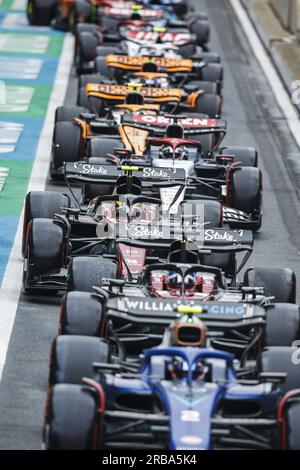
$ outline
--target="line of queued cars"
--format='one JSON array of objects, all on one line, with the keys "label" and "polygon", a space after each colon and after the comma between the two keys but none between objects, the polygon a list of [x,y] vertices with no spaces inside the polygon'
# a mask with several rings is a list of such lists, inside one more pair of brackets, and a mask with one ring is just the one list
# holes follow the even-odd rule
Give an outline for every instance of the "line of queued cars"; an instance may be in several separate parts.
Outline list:
[{"label": "line of queued cars", "polygon": [[220,56],[209,49],[210,24],[206,15],[194,11],[188,0],[150,0],[113,2],[109,0],[28,0],[28,17],[31,24],[71,30],[75,36],[74,66],[78,75],[77,105],[61,106],[56,111],[50,167],[51,179],[66,183],[66,191],[29,192],[25,202],[23,241],[24,273],[23,290],[32,295],[65,291],[61,306],[58,333],[51,348],[49,381],[43,439],[44,449],[194,449],[300,449],[300,376],[293,345],[300,339],[300,319],[296,296],[296,280],[293,272],[286,268],[246,267],[253,249],[255,233],[262,224],[262,178],[257,150],[249,146],[221,145],[226,133],[226,123],[222,118],[224,76]]}]

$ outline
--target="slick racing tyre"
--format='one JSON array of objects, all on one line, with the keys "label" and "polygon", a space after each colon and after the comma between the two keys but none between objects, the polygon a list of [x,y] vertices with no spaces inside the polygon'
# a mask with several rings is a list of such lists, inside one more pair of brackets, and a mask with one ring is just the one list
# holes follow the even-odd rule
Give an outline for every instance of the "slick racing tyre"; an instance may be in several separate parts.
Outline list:
[{"label": "slick racing tyre", "polygon": [[88,31],[84,31],[79,33],[77,37],[77,56],[76,60],[77,64],[77,68],[79,72],[83,69],[90,63],[94,61],[96,56],[96,49],[99,43],[99,40],[95,34]]},{"label": "slick racing tyre", "polygon": [[93,292],[93,286],[100,286],[103,278],[115,279],[117,276],[117,265],[112,261],[99,257],[76,257],[72,259],[69,265],[67,285],[67,290],[72,291]]},{"label": "slick racing tyre", "polygon": [[261,211],[262,203],[262,181],[261,172],[258,168],[245,167],[241,168],[238,168],[231,171],[229,177],[228,202],[229,206],[253,216],[254,220],[258,221],[251,224],[252,230],[256,231],[260,228],[262,219]]},{"label": "slick racing tyre", "polygon": [[100,74],[106,77],[111,77],[112,75],[112,73],[109,67],[107,66],[106,59],[104,56],[100,56],[95,58],[95,72]]},{"label": "slick racing tyre", "polygon": [[51,22],[55,15],[55,11],[57,3],[56,0],[28,0],[27,5],[27,15],[29,23],[34,26],[49,26]]},{"label": "slick racing tyre", "polygon": [[205,94],[213,95],[217,95],[218,93],[218,87],[216,83],[207,81],[208,82],[202,81],[190,81],[189,83],[184,86],[185,90],[189,93],[196,92],[199,90],[201,90],[205,92]]},{"label": "slick racing tyre", "polygon": [[84,74],[79,77],[79,89],[81,88],[85,88],[87,84],[92,83],[99,84],[103,83],[104,80],[107,80],[107,78],[100,74],[96,73],[92,74]]},{"label": "slick racing tyre", "polygon": [[[216,143],[215,139],[215,135],[212,133],[208,134],[198,135],[197,134],[193,135],[193,140],[199,141],[201,144],[201,150],[203,158],[209,158],[210,154],[214,147]],[[203,119],[205,115],[201,115],[200,113],[184,113],[184,116],[189,119],[190,118]]]},{"label": "slick racing tyre", "polygon": [[69,122],[73,122],[74,118],[78,118],[82,113],[87,113],[88,109],[84,107],[76,106],[61,106],[56,109],[55,116],[55,124],[58,122],[68,121]]},{"label": "slick racing tyre", "polygon": [[287,303],[296,304],[296,277],[294,272],[289,269],[283,268],[262,268],[258,267],[247,270],[244,277],[244,282],[245,286],[254,287],[264,287],[264,295],[270,297],[274,297],[274,302],[279,303]]},{"label": "slick racing tyre", "polygon": [[52,151],[52,160],[50,166],[50,171],[52,179],[63,179],[63,167],[65,162],[73,162],[81,159],[82,135],[81,128],[72,122],[63,121],[61,122],[57,122],[54,128]]},{"label": "slick racing tyre", "polygon": [[220,97],[215,95],[208,94],[204,94],[203,96],[198,97],[198,98],[195,105],[194,112],[202,113],[213,119],[218,119],[221,115],[222,102]]},{"label": "slick racing tyre", "polygon": [[123,143],[122,142],[118,137],[117,139],[98,137],[94,137],[96,138],[91,139],[89,152],[90,158],[95,158],[93,157],[105,159],[106,158],[108,154],[112,154],[114,153],[114,149],[123,149],[124,147]]},{"label": "slick racing tyre", "polygon": [[222,83],[223,81],[223,68],[221,64],[209,63],[203,69],[202,68],[200,73],[202,81],[209,81],[217,83]]},{"label": "slick racing tyre", "polygon": [[91,6],[88,2],[80,0],[76,0],[75,3],[75,13],[74,11],[75,19],[75,23],[87,23],[91,21],[92,13]]},{"label": "slick racing tyre", "polygon": [[61,335],[74,335],[98,337],[101,337],[102,321],[102,304],[98,298],[89,293],[76,291],[72,292],[68,292],[65,297],[61,307],[60,327],[59,327]]},{"label": "slick racing tyre", "polygon": [[59,335],[54,341],[52,345],[50,361],[50,367],[49,382],[50,386],[60,383],[78,384],[82,384],[83,377],[96,379],[98,374],[93,367],[93,363],[97,362],[102,363],[108,363],[109,349],[107,343],[103,340],[99,338],[70,335]]},{"label": "slick racing tyre", "polygon": [[234,157],[233,162],[234,163],[240,162],[241,166],[257,167],[258,165],[258,153],[256,149],[252,147],[248,147],[228,146],[230,147],[225,147],[220,150],[220,154],[223,155],[229,155]]},{"label": "slick racing tyre", "polygon": [[285,445],[286,450],[300,450],[300,407],[299,394],[297,399],[288,404],[287,409],[285,415],[285,432],[286,440]]},{"label": "slick racing tyre", "polygon": [[99,28],[97,25],[89,23],[85,23],[83,22],[77,24],[75,30],[75,35],[78,36],[82,33],[84,32],[88,32],[94,34],[99,34]]},{"label": "slick racing tyre", "polygon": [[278,303],[266,307],[266,313],[267,313],[265,330],[264,341],[265,346],[290,346],[296,340],[300,339],[300,311],[298,305],[285,303]]},{"label": "slick racing tyre", "polygon": [[91,388],[85,386],[70,384],[58,384],[52,388],[47,405],[48,411],[44,431],[44,442],[46,450],[91,450],[95,449],[95,438],[98,427],[99,414],[98,413],[98,405],[95,394]]},{"label": "slick racing tyre", "polygon": [[216,53],[210,52],[197,51],[191,58],[203,61],[208,64],[220,64],[221,60],[220,55]]},{"label": "slick racing tyre", "polygon": [[201,46],[205,46],[209,41],[210,37],[210,27],[209,22],[205,20],[197,19],[197,20],[190,24],[190,30],[196,37],[196,43]]},{"label": "slick racing tyre", "polygon": [[221,227],[223,222],[223,218],[222,205],[217,201],[200,200],[191,200],[183,201],[180,205],[181,210],[179,214],[187,219],[192,216],[195,218],[195,222],[201,224],[205,224],[205,228],[212,228]]},{"label": "slick racing tyre", "polygon": [[[99,57],[104,57],[104,58],[108,55],[115,54],[119,54],[123,51],[118,47],[116,47],[110,46],[112,47],[102,46],[103,45],[96,47],[96,56]],[[123,52],[124,54],[124,51]]]},{"label": "slick racing tyre", "polygon": [[278,386],[285,393],[291,390],[298,389],[300,388],[300,382],[299,365],[292,359],[297,352],[297,348],[289,347],[268,347],[259,354],[258,361],[258,368],[259,372],[273,373],[286,373],[287,375],[286,380]]},{"label": "slick racing tyre", "polygon": [[[23,282],[23,290],[28,293],[36,291],[35,287],[30,287],[36,277],[50,273],[56,273],[60,271],[65,250],[65,240],[63,228],[49,219],[37,218],[29,221],[27,232],[27,240],[24,254],[26,259],[26,263],[24,263]],[[56,292],[61,289],[54,289],[50,292]],[[41,287],[41,294],[43,291]]]},{"label": "slick racing tyre", "polygon": [[77,104],[79,107],[83,107],[87,109],[88,111],[89,112],[96,115],[96,117],[101,117],[105,115],[105,112],[104,103],[102,99],[97,97],[91,96],[88,97],[86,93],[86,87],[85,86],[79,88],[77,98]]},{"label": "slick racing tyre", "polygon": [[25,199],[25,203],[23,227],[22,246],[22,254],[24,258],[26,250],[27,234],[28,225],[31,220],[40,218],[45,219],[52,219],[56,213],[60,213],[60,208],[65,207],[70,207],[70,200],[67,195],[55,192],[45,191],[33,191],[28,193]]}]

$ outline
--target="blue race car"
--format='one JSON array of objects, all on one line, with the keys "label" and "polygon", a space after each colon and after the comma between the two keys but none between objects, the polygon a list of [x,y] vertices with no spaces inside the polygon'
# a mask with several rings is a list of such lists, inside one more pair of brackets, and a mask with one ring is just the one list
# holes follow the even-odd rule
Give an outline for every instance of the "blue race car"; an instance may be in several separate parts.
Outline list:
[{"label": "blue race car", "polygon": [[[196,335],[203,333],[203,328],[193,328],[194,317],[190,317],[185,323],[180,325],[177,334],[180,346],[162,346],[146,351],[141,366],[136,370],[130,362],[117,364],[107,363],[107,345],[102,341],[102,362],[92,364],[97,378],[83,378],[82,385],[72,383],[71,376],[60,377],[61,383],[54,385],[48,397],[44,438],[45,449],[142,449],[199,450],[222,449],[300,449],[300,389],[283,394],[294,383],[291,373],[287,379],[288,387],[281,388],[286,375],[275,371],[261,373],[258,380],[239,380],[235,371],[233,356],[229,353],[201,347],[182,347],[182,344],[199,344],[203,340]],[[283,348],[269,348],[269,362],[277,359],[284,356]],[[78,350],[77,355],[79,362],[82,351]]]}]

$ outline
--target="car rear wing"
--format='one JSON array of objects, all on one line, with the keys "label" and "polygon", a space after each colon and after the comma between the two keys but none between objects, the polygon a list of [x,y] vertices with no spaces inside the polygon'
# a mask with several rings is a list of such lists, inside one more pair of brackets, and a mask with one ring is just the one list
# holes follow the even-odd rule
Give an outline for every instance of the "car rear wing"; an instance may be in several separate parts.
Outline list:
[{"label": "car rear wing", "polygon": [[[175,59],[160,57],[154,57],[152,58],[139,56],[133,57],[126,55],[119,55],[111,54],[106,56],[106,64],[108,67],[127,71],[131,72],[138,71],[142,71],[144,65],[150,61],[156,65],[160,71],[168,73],[188,72],[192,72],[193,68],[193,60],[187,59]],[[158,33],[149,32],[148,34],[153,34],[157,35]]]},{"label": "car rear wing", "polygon": [[[93,83],[88,83],[86,86],[86,93],[88,97],[92,96],[93,97],[100,98],[107,101],[123,101],[128,94],[132,92],[132,87],[125,85],[96,84]],[[143,87],[139,87],[139,93],[143,95],[144,99],[153,102],[161,103],[172,102],[181,102],[186,95],[182,89],[178,88],[171,88],[165,89],[153,87],[145,87],[141,86]]]},{"label": "car rear wing", "polygon": [[91,164],[87,162],[66,162],[64,169],[65,179],[69,182],[73,182],[98,184],[111,184],[116,183],[117,179],[121,176],[134,172],[134,176],[140,179],[144,183],[148,183],[152,186],[154,182],[160,183],[168,183],[185,182],[186,176],[185,170],[181,168],[158,168],[144,167],[121,165],[122,166],[106,164]]},{"label": "car rear wing", "polygon": [[211,328],[215,331],[220,330],[243,327],[247,325],[263,325],[265,322],[265,311],[262,307],[250,304],[231,302],[214,302],[216,301],[202,302],[193,300],[192,303],[187,300],[159,299],[148,297],[137,297],[122,296],[115,298],[108,299],[105,305],[105,313],[107,318],[111,319],[119,325],[128,323],[166,327],[181,316],[189,313],[198,316],[206,326]]},{"label": "car rear wing", "polygon": [[122,125],[126,125],[148,131],[151,134],[165,134],[167,126],[176,123],[182,126],[186,137],[195,135],[212,134],[224,137],[226,133],[227,127],[226,121],[216,119],[191,117],[181,116],[183,117],[169,115],[137,114],[125,114],[122,118]]},{"label": "car rear wing", "polygon": [[[195,230],[193,228],[189,231],[184,227],[159,224],[152,227],[153,232],[149,233],[151,229],[144,225],[134,224],[128,224],[127,227],[128,238],[119,239],[118,243],[126,244],[142,248],[151,248],[154,242],[155,246],[163,248],[169,247],[172,242],[177,241],[188,240],[185,244],[185,250],[200,252],[204,254],[212,252],[216,253],[252,251],[254,239],[252,230],[233,230],[218,228],[207,229],[203,228],[199,236],[200,229]],[[168,236],[173,234],[173,237]]]}]

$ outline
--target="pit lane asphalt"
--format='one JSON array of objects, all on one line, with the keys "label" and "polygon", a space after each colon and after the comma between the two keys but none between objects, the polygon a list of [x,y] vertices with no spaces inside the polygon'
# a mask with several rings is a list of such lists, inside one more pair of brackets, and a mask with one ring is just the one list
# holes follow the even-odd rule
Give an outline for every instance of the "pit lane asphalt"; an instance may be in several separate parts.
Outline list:
[{"label": "pit lane asphalt", "polygon": [[[225,97],[224,117],[228,122],[228,134],[225,142],[237,145],[252,145],[258,148],[261,156],[260,165],[264,174],[264,220],[262,229],[256,237],[254,252],[247,266],[285,266],[294,270],[300,282],[300,204],[287,164],[289,157],[300,154],[289,132],[283,116],[274,101],[274,97],[252,53],[248,43],[228,2],[217,0],[194,0],[195,5],[209,14],[212,26],[212,49],[220,52],[225,68]],[[0,387],[0,449],[40,449],[48,373],[48,362],[50,345],[57,331],[60,298],[21,296],[9,346],[6,363]],[[76,92],[76,79],[72,74],[66,102],[72,105]],[[63,186],[55,185],[48,179],[47,190],[66,191]],[[298,299],[300,302],[300,289],[298,289]]]}]

